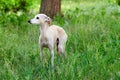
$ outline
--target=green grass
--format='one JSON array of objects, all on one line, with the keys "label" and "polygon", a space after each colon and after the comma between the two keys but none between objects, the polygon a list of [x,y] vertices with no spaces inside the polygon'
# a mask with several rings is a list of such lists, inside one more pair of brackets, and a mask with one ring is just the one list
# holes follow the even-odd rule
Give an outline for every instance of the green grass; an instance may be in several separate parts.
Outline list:
[{"label": "green grass", "polygon": [[56,52],[55,53],[55,66],[54,71],[52,68],[51,70],[50,61],[50,55],[49,51],[45,48],[45,54],[44,63],[40,62],[40,57],[39,53],[40,53],[38,42],[39,32],[39,27],[34,25],[31,25],[27,23],[28,19],[32,18],[35,14],[35,13],[31,14],[31,12],[29,13],[21,13],[20,17],[15,14],[11,13],[12,14],[2,14],[2,16],[0,19],[0,80],[120,80],[120,12],[119,7],[115,3],[111,3],[106,1],[94,2],[84,1],[80,1],[80,5],[78,2],[73,2],[72,7],[68,5],[72,2],[71,1],[63,1],[62,6],[62,11],[64,15],[62,18],[58,16],[55,17],[53,23],[61,26],[64,28],[68,35],[68,39],[66,49],[67,55],[67,59],[61,58],[58,56]]}]

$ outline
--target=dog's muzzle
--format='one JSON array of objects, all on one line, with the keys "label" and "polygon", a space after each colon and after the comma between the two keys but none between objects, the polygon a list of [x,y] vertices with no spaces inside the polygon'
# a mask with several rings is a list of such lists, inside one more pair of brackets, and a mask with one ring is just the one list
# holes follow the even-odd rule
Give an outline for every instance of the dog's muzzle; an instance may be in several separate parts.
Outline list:
[{"label": "dog's muzzle", "polygon": [[28,22],[29,23],[31,24],[31,21],[29,19]]}]

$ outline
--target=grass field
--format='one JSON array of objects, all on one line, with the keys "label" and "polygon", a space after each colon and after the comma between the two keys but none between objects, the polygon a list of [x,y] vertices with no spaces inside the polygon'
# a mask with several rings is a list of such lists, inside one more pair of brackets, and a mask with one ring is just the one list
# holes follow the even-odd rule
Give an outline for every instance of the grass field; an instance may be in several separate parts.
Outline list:
[{"label": "grass field", "polygon": [[[94,0],[90,2],[89,0],[84,1],[67,1],[67,0],[62,2],[62,11],[64,15],[62,18],[58,16],[54,17],[53,23],[61,26],[64,28],[68,35],[68,39],[66,49],[67,55],[67,59],[61,58],[57,55],[56,50],[55,53],[55,68],[51,70],[50,55],[49,51],[45,48],[44,61],[42,64],[40,61],[40,57],[39,53],[40,53],[38,42],[39,33],[39,26],[31,25],[27,23],[28,19],[31,19],[36,14],[39,7],[32,7],[30,12],[28,13],[20,13],[16,14],[10,13],[4,14],[0,14],[0,80],[120,80],[120,6],[119,6],[113,1],[110,2],[110,0],[108,2],[104,0],[100,1]],[[32,13],[32,10],[35,10],[34,13]]]}]

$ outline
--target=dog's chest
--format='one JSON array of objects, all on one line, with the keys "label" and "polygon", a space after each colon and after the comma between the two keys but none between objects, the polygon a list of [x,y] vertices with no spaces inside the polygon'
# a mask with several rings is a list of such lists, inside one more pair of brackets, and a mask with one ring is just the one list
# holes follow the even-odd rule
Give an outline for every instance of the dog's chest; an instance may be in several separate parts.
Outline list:
[{"label": "dog's chest", "polygon": [[41,37],[40,40],[41,45],[45,47],[48,47],[48,41],[46,37]]}]

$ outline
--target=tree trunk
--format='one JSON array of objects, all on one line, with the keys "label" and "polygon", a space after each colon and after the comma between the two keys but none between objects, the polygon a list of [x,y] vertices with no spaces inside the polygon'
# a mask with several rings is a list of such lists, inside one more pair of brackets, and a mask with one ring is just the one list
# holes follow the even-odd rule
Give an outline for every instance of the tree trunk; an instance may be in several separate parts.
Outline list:
[{"label": "tree trunk", "polygon": [[41,2],[40,13],[43,13],[51,17],[52,19],[55,15],[59,14],[57,15],[61,15],[61,0],[41,0]]}]

